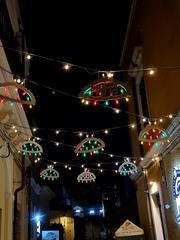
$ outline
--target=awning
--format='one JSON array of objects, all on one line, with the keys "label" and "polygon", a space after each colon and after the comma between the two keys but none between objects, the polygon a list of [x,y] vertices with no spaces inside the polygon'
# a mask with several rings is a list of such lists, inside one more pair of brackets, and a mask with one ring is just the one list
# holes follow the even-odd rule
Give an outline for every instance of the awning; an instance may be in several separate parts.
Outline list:
[{"label": "awning", "polygon": [[131,222],[132,221],[126,220],[115,233],[115,237],[124,237],[135,236],[144,235],[144,233],[143,229],[140,228]]}]

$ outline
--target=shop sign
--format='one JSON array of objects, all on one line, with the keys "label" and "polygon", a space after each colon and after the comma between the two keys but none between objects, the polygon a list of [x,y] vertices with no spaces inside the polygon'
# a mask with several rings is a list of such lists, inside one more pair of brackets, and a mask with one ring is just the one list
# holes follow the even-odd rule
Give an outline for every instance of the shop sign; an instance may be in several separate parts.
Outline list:
[{"label": "shop sign", "polygon": [[177,213],[176,217],[176,221],[179,225],[180,223],[180,167],[175,167],[173,170],[173,196],[176,203]]}]

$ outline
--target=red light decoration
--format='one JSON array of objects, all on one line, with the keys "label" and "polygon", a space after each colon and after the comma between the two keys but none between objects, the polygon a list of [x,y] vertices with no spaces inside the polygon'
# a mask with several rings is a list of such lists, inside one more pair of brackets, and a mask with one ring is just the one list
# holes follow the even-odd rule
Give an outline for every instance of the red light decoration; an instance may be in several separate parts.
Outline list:
[{"label": "red light decoration", "polygon": [[104,78],[97,80],[85,86],[82,90],[79,95],[80,99],[83,99],[83,102],[88,101],[92,101],[92,102],[95,106],[97,103],[97,101],[104,101],[106,102],[105,105],[108,105],[108,101],[113,100],[115,100],[114,101],[116,105],[119,104],[119,99],[126,98],[130,97],[127,92],[127,87],[125,83],[119,81],[112,78]]},{"label": "red light decoration", "polygon": [[88,152],[90,156],[92,156],[94,152],[94,154],[98,154],[99,150],[104,150],[105,144],[100,138],[90,137],[88,137],[86,138],[77,145],[74,152],[78,155],[82,153],[85,158]]},{"label": "red light decoration", "polygon": [[83,183],[95,182],[96,178],[95,174],[89,171],[86,171],[82,172],[79,176],[78,174],[77,180],[78,182]]},{"label": "red light decoration", "polygon": [[40,176],[43,180],[49,180],[53,181],[58,179],[59,177],[59,172],[57,170],[56,171],[52,165],[49,165],[46,170],[41,171]]},{"label": "red light decoration", "polygon": [[34,141],[27,141],[23,142],[23,143],[19,145],[19,150],[22,151],[23,155],[29,154],[28,155],[31,157],[33,154],[35,157],[40,156],[43,151],[43,150],[40,144]]},{"label": "red light decoration", "polygon": [[13,106],[13,103],[19,103],[21,107],[23,105],[21,104],[31,105],[35,105],[35,98],[31,91],[30,91],[22,85],[15,82],[8,82],[4,83],[0,83],[0,102],[3,103],[9,103],[10,106]]},{"label": "red light decoration", "polygon": [[169,141],[170,136],[169,135],[164,129],[156,125],[147,125],[140,133],[138,138],[142,145],[145,141],[150,148],[152,145],[152,143],[161,142],[165,143],[163,142]]}]

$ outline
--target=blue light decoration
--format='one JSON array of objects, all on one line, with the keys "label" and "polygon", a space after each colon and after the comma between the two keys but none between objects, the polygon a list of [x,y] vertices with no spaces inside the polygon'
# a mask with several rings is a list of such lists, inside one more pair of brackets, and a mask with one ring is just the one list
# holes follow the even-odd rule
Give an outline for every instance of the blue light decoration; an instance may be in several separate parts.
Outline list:
[{"label": "blue light decoration", "polygon": [[150,125],[152,124],[148,125],[140,132],[140,133],[138,138],[142,145],[145,141],[148,145],[148,147],[151,147],[152,145],[152,143],[163,142],[161,143],[169,142],[169,139],[170,137],[167,131],[164,129],[156,125]]},{"label": "blue light decoration", "polygon": [[38,213],[35,217],[35,219],[37,228],[36,232],[37,236],[38,239],[40,237],[41,229],[41,220],[40,222],[41,217]]},{"label": "blue light decoration", "polygon": [[174,167],[173,172],[173,197],[176,202],[177,212],[176,221],[179,225],[180,223],[180,167]]},{"label": "blue light decoration", "polygon": [[107,106],[109,105],[109,101],[114,101],[115,104],[118,105],[120,99],[125,98],[127,102],[128,101],[130,96],[128,95],[127,86],[125,83],[118,81],[120,80],[113,79],[112,77],[110,78],[104,78],[96,80],[85,86],[79,94],[79,98],[81,99],[81,102],[87,104],[87,101],[89,101],[93,103],[93,105],[97,105],[98,100],[99,101],[104,102],[105,106]]},{"label": "blue light decoration", "polygon": [[121,175],[125,176],[129,176],[133,175],[138,172],[137,167],[134,163],[130,162],[129,159],[125,159],[124,161],[120,166],[118,171],[119,171]]},{"label": "blue light decoration", "polygon": [[89,210],[89,214],[92,215],[96,214],[95,213],[95,211],[96,210],[93,209]]},{"label": "blue light decoration", "polygon": [[87,152],[91,157],[94,154],[98,154],[100,149],[102,151],[103,151],[105,147],[105,143],[99,138],[92,137],[88,137],[86,138],[77,145],[74,151],[76,154],[77,155],[82,154],[84,158],[85,157],[87,156]]}]

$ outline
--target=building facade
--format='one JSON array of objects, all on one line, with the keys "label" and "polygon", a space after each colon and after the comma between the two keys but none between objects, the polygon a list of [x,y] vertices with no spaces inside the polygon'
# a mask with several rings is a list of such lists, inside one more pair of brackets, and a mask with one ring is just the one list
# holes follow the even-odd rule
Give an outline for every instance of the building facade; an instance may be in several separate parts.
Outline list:
[{"label": "building facade", "polygon": [[[31,206],[35,205],[36,201],[31,198],[30,192],[37,191],[38,186],[34,187],[33,186],[30,175],[28,173],[28,167],[32,163],[27,159],[22,159],[21,153],[17,151],[19,144],[23,142],[32,136],[31,132],[24,109],[18,106],[20,104],[13,104],[3,103],[2,98],[0,101],[0,240],[13,240],[36,239],[36,234],[33,235],[34,230],[31,228],[36,228],[36,223],[31,221],[32,213],[33,212]],[[10,82],[14,82],[14,75],[24,77],[28,74],[29,63],[22,52],[26,50],[26,46],[18,3],[16,0],[2,0],[0,3],[0,84]],[[10,91],[11,96],[14,96],[12,88]],[[24,128],[18,128],[18,126],[24,126]],[[19,53],[18,50],[22,50]]]},{"label": "building facade", "polygon": [[[126,36],[120,62],[121,69],[129,69],[128,74],[124,73],[124,78],[129,84],[131,91],[132,99],[129,108],[129,112],[136,113],[134,118],[132,114],[129,118],[129,122],[136,122],[137,129],[130,133],[131,137],[132,155],[135,157],[139,157],[137,161],[139,172],[134,179],[136,181],[138,206],[140,223],[145,232],[145,239],[152,239],[161,240],[166,239],[175,240],[179,239],[180,233],[180,223],[179,219],[180,209],[179,193],[180,151],[180,130],[179,126],[180,118],[179,112],[180,102],[180,80],[180,61],[179,57],[180,49],[180,8],[179,1],[161,0],[158,1],[138,0],[132,2],[132,6]],[[153,143],[150,142],[148,147],[141,143],[138,139],[139,133],[149,124],[159,127],[165,130],[169,137],[168,141],[157,141]]]}]

